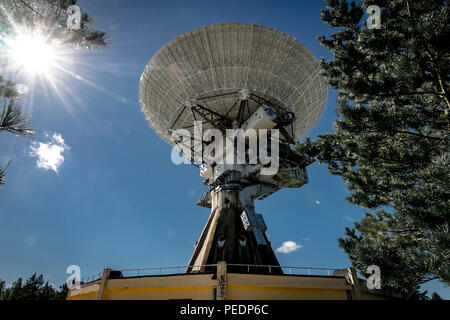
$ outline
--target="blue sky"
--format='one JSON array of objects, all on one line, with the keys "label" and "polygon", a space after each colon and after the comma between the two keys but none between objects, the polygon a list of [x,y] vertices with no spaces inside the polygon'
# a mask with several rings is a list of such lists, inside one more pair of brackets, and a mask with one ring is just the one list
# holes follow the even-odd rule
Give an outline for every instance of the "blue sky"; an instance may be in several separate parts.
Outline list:
[{"label": "blue sky", "polygon": [[[45,278],[59,286],[67,279],[66,267],[73,264],[81,266],[82,277],[101,272],[105,268],[132,268],[186,265],[209,214],[207,209],[194,205],[204,188],[197,168],[187,165],[175,166],[170,159],[171,148],[154,133],[145,121],[138,102],[138,87],[141,74],[148,61],[164,44],[180,34],[203,25],[225,22],[245,22],[266,25],[290,34],[310,49],[316,57],[332,58],[330,53],[317,42],[316,36],[330,34],[331,29],[320,20],[320,9],[325,7],[323,1],[212,1],[172,1],[79,0],[80,6],[96,20],[96,27],[110,34],[111,45],[108,49],[78,54],[66,67],[78,76],[63,75],[55,91],[44,81],[33,88],[30,79],[18,77],[16,81],[31,89],[23,97],[22,104],[37,131],[34,140],[6,134],[0,136],[0,160],[3,166],[10,159],[14,160],[7,170],[8,183],[0,191],[0,278],[10,284],[20,276],[27,277],[35,272],[44,274]],[[364,210],[345,201],[347,193],[341,178],[329,175],[325,166],[314,163],[308,167],[310,183],[299,189],[285,189],[256,204],[257,211],[263,214],[268,227],[267,234],[275,250],[286,241],[294,241],[303,247],[289,254],[276,253],[281,265],[339,268],[351,266],[347,257],[337,244],[337,237],[343,236],[345,226],[350,226],[364,215]],[[335,118],[335,92],[329,88],[328,105],[319,122],[309,134],[312,139],[318,134],[333,131],[332,125]],[[29,154],[46,146],[53,146],[53,165],[37,164],[38,158]],[[450,299],[450,289],[434,281],[424,287]],[[58,160],[59,151],[63,158]]]}]

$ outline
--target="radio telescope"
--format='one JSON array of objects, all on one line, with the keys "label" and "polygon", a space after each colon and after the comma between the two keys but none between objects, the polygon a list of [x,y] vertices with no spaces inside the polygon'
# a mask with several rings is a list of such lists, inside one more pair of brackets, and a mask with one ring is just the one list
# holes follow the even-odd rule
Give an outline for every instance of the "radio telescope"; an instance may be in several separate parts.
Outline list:
[{"label": "radio telescope", "polygon": [[[184,153],[194,164],[199,166],[206,188],[205,196],[197,204],[211,209],[211,213],[197,244],[186,271],[188,273],[207,271],[209,265],[225,260],[229,265],[229,269],[241,272],[266,273],[267,269],[258,266],[279,264],[265,234],[267,228],[261,215],[255,212],[254,200],[262,199],[282,188],[298,188],[308,182],[306,168],[313,160],[293,151],[292,145],[306,134],[316,123],[325,107],[327,98],[327,84],[320,73],[321,67],[311,52],[293,37],[269,27],[244,23],[224,23],[206,26],[184,33],[163,46],[148,63],[141,77],[139,92],[141,108],[147,120],[156,133],[169,144],[185,151],[188,146],[192,152]],[[200,138],[209,129],[216,129],[225,134],[227,129],[257,130],[255,131],[279,129],[280,142],[277,148],[279,165],[278,171],[271,174],[262,174],[262,170],[267,166],[258,159],[252,162],[246,157],[244,163],[232,164],[222,164],[205,160],[195,152],[196,144],[206,148],[210,142],[195,139],[196,129],[195,122],[201,123]],[[219,153],[222,157],[234,151],[224,147]],[[267,154],[275,154],[273,140]],[[173,135],[180,130],[186,134],[182,137]],[[241,265],[253,265],[252,269]]]}]

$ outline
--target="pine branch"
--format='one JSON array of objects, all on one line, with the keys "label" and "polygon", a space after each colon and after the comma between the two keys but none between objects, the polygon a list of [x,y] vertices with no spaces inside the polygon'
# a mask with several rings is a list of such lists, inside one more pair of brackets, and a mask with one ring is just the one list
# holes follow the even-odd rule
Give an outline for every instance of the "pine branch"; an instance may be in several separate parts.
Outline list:
[{"label": "pine branch", "polygon": [[10,164],[11,163],[11,159],[4,168],[0,167],[0,185],[4,185],[6,182],[5,176],[6,174],[6,170]]},{"label": "pine branch", "polygon": [[422,281],[421,280],[421,284],[427,283],[428,282],[434,280],[441,279],[438,277],[433,277],[426,279]]},{"label": "pine branch", "polygon": [[0,168],[0,185],[4,185],[6,183],[5,176],[5,169],[1,167]]},{"label": "pine branch", "polygon": [[444,96],[445,98],[445,94],[441,92],[429,91],[420,91],[416,92],[405,92],[387,93],[378,93],[377,95],[380,97],[396,97],[403,96],[418,95],[433,94],[431,95]]},{"label": "pine branch", "polygon": [[0,132],[5,131],[10,132],[14,134],[23,136],[35,134],[35,130],[30,127],[31,123],[26,115],[24,115],[20,107],[16,106],[12,100],[6,108],[4,108],[0,115]]},{"label": "pine branch", "polygon": [[[415,136],[421,138],[430,139],[440,141],[444,141],[448,138],[446,137],[437,137],[425,135],[420,134],[408,131],[394,130],[389,130],[385,132],[388,132],[396,134],[407,134]],[[366,128],[370,130],[367,131],[370,133],[381,133],[381,131],[380,130],[372,129],[372,127],[366,125]]]},{"label": "pine branch", "polygon": [[[445,86],[444,81],[442,78],[441,70],[437,67],[436,62],[437,57],[433,57],[426,45],[425,46],[426,41],[422,38],[421,34],[416,35],[422,40],[422,47],[424,50],[432,65],[437,77],[437,81],[441,90],[441,92],[440,92],[443,96],[446,102],[448,108],[450,109],[450,101],[449,94],[446,89]],[[410,20],[413,20],[412,12],[409,0],[405,0],[408,14]]]},{"label": "pine branch", "polygon": [[23,0],[19,0],[22,4],[23,5],[35,14],[36,14],[42,17],[42,15],[36,11],[28,4],[24,1]]},{"label": "pine branch", "polygon": [[443,141],[447,139],[446,137],[437,137],[427,136],[412,132],[408,131],[393,130],[392,132],[394,133],[401,134],[407,134],[416,136],[422,138],[431,139],[436,140]]},{"label": "pine branch", "polygon": [[[87,13],[82,12],[81,21],[81,28],[77,30],[70,30],[67,28],[66,21],[67,14],[66,10],[70,4],[76,4],[76,1],[53,1],[47,0],[37,1],[38,4],[53,6],[53,10],[40,10],[39,6],[35,8],[29,3],[32,1],[17,0],[13,0],[7,10],[16,11],[16,15],[10,15],[23,17],[23,21],[8,21],[11,23],[18,26],[23,23],[24,25],[36,23],[42,20],[48,21],[44,25],[49,28],[48,32],[57,39],[66,39],[65,42],[70,43],[77,48],[81,48],[90,49],[107,47],[110,44],[106,41],[108,37],[104,32],[89,27],[86,25],[93,25],[94,21]],[[49,21],[52,23],[47,23]]]},{"label": "pine branch", "polygon": [[444,80],[442,78],[440,67],[439,69],[436,65],[435,59],[436,61],[436,57],[433,57],[429,51],[429,50],[426,49],[425,51],[428,57],[432,63],[434,69],[436,74],[440,89],[441,89],[441,93],[444,97],[445,100],[447,104],[447,108],[450,109],[450,101],[448,92],[447,92],[444,84]]}]

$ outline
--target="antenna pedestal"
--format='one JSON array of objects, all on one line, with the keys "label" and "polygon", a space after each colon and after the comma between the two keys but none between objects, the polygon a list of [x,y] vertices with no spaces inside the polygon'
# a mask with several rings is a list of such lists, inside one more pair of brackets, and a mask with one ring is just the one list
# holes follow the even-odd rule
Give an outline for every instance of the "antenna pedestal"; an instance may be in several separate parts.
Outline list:
[{"label": "antenna pedestal", "polygon": [[[230,184],[217,187],[212,193],[211,198],[211,213],[193,253],[185,273],[190,273],[214,271],[214,267],[209,267],[206,265],[216,264],[220,261],[227,261],[229,272],[263,274],[282,274],[281,268],[270,268],[267,266],[279,266],[279,263],[263,230],[256,230],[249,228],[245,229],[241,216],[245,211],[242,205],[242,195],[246,190],[238,184]],[[264,241],[258,240],[255,234],[258,233],[263,237]],[[257,267],[248,265],[258,265]]]}]

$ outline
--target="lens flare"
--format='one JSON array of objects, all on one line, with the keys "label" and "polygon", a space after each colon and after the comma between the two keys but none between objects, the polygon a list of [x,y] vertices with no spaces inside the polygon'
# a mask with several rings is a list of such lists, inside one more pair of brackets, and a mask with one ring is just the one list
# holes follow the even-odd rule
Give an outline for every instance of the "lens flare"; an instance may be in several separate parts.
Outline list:
[{"label": "lens flare", "polygon": [[57,49],[53,43],[41,35],[39,34],[30,34],[20,33],[15,37],[7,40],[6,46],[8,47],[9,57],[16,68],[23,69],[24,73],[32,75],[41,75],[50,76],[51,72],[56,66],[58,60]]},{"label": "lens flare", "polygon": [[[56,37],[46,25],[35,25],[31,28],[23,25],[14,23],[13,17],[2,11],[9,18],[10,22],[9,30],[3,27],[0,20],[0,68],[5,79],[10,79],[17,83],[21,83],[16,86],[17,91],[22,95],[23,102],[27,107],[27,112],[31,113],[34,106],[46,106],[51,107],[58,104],[52,103],[36,105],[35,100],[41,98],[49,102],[61,102],[75,119],[75,105],[84,107],[84,103],[78,91],[81,85],[87,85],[111,96],[122,103],[127,104],[128,100],[117,93],[108,90],[106,86],[101,84],[94,71],[108,72],[116,68],[114,64],[112,69],[110,63],[105,61],[104,57],[99,58],[91,52],[85,51],[73,45],[72,32]],[[96,58],[95,63],[92,57]]]}]

